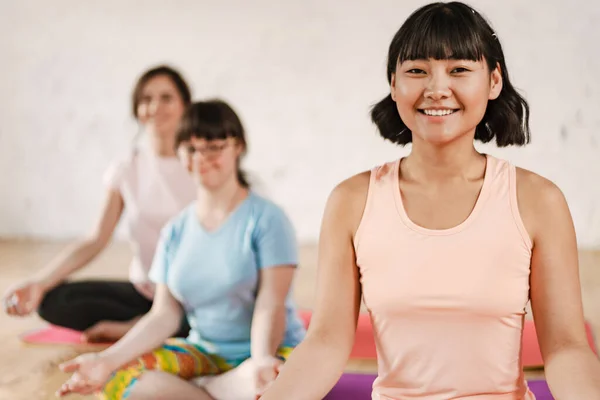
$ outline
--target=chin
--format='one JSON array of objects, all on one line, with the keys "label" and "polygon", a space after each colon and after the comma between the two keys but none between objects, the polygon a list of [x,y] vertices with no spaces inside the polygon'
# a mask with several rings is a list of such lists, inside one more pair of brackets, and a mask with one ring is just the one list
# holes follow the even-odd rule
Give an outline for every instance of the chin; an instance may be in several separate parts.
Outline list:
[{"label": "chin", "polygon": [[456,140],[459,136],[460,135],[451,135],[453,136],[445,135],[431,135],[420,138],[424,141],[424,142],[435,145],[439,146],[447,144],[452,142]]},{"label": "chin", "polygon": [[217,189],[221,186],[220,182],[211,181],[213,180],[199,178],[198,180],[197,178],[197,183],[205,189],[209,191],[212,191]]}]

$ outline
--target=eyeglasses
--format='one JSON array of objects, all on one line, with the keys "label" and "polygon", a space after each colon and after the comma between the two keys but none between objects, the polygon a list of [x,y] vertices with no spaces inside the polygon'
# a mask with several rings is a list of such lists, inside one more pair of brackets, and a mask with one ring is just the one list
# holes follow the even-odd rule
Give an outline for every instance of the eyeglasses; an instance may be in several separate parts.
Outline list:
[{"label": "eyeglasses", "polygon": [[187,145],[185,150],[187,151],[188,155],[193,156],[195,152],[199,152],[203,157],[208,158],[213,158],[218,157],[225,148],[229,146],[230,142],[226,141],[220,144],[214,143],[209,144],[205,146],[199,147],[195,147],[191,145]]}]

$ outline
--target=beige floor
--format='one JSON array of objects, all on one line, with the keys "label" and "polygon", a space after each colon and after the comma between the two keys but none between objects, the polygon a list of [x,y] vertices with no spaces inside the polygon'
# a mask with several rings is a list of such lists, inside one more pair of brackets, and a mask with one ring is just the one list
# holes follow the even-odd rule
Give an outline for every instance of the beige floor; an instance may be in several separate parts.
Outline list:
[{"label": "beige floor", "polygon": [[[0,312],[0,399],[21,400],[46,400],[55,398],[53,393],[67,376],[56,369],[58,363],[86,350],[82,348],[35,346],[24,345],[18,340],[17,335],[27,330],[41,326],[42,322],[36,316],[20,319],[10,318]],[[61,249],[65,244],[18,241],[0,241],[0,293],[4,292],[8,285],[29,275]],[[600,252],[581,252],[581,273],[584,303],[586,318],[591,321],[597,337],[600,337]],[[124,277],[130,254],[126,245],[122,243],[115,243],[85,270],[78,277],[92,277],[113,278]],[[316,274],[316,246],[303,246],[301,253],[301,266],[295,284],[295,296],[300,307],[311,308]],[[375,364],[369,361],[352,361],[348,366],[349,371],[375,371]],[[542,376],[542,371],[527,372],[530,378]],[[70,396],[74,400],[84,397]]]}]

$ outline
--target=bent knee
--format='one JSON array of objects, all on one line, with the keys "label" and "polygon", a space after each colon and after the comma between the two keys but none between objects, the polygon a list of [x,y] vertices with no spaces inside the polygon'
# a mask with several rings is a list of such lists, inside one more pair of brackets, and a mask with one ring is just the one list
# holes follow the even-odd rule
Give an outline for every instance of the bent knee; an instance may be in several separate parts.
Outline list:
[{"label": "bent knee", "polygon": [[127,390],[123,393],[123,397],[120,399],[133,400],[160,400],[171,399],[173,394],[173,389],[162,379],[165,373],[160,371],[146,371],[132,382],[129,385]]}]

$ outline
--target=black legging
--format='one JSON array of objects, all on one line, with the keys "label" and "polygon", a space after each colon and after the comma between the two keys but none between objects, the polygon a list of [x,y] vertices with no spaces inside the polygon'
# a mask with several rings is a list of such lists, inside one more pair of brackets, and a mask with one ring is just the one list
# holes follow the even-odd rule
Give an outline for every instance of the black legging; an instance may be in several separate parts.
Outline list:
[{"label": "black legging", "polygon": [[[134,318],[142,316],[150,310],[153,303],[137,291],[132,283],[121,281],[79,281],[61,284],[49,291],[41,302],[38,313],[41,318],[52,324],[80,331],[84,331],[100,321],[128,321]],[[185,316],[175,337],[187,337],[190,329]]]}]

